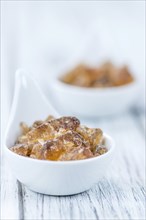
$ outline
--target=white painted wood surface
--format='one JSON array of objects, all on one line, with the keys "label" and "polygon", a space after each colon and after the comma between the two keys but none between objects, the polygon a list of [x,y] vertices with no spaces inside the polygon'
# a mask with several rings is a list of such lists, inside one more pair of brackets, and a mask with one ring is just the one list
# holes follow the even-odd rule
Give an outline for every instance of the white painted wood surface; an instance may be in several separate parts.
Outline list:
[{"label": "white painted wood surface", "polygon": [[8,162],[3,157],[2,166],[2,172],[1,179],[2,183],[1,192],[1,219],[6,220],[10,219],[17,220],[23,219],[34,220],[32,219],[41,220],[80,220],[78,219],[88,220],[101,219],[99,220],[108,219],[108,220],[119,219],[128,220],[126,219],[139,220],[146,219],[146,211],[145,174],[145,162],[144,113],[136,110],[132,110],[116,117],[106,117],[103,119],[99,119],[92,121],[82,121],[82,123],[86,123],[91,126],[102,128],[105,132],[110,134],[116,140],[116,156],[114,161],[108,174],[89,191],[77,195],[64,197],[55,197],[38,194],[29,190],[15,179],[11,172]]}]

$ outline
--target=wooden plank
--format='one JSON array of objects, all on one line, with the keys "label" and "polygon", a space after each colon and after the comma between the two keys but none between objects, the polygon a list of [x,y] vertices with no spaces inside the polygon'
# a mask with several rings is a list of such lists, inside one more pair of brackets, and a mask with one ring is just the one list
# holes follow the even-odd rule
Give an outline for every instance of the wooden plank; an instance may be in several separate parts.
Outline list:
[{"label": "wooden plank", "polygon": [[[92,219],[96,219],[96,213],[93,207],[92,206],[90,201],[86,193],[82,193],[82,194],[72,196],[60,197],[49,197],[45,196],[44,205],[44,219],[47,219],[49,216],[49,219],[63,219],[61,220],[68,219],[88,219],[90,215],[91,220]],[[48,199],[50,199],[50,202],[48,202]]]},{"label": "wooden plank", "polygon": [[29,219],[34,220],[32,219],[36,220],[43,219],[43,205],[44,195],[39,194],[29,190],[28,188],[23,185],[22,188],[23,203],[24,213],[24,219]]},{"label": "wooden plank", "polygon": [[6,163],[2,163],[1,172],[2,170],[1,177],[1,219],[4,220],[12,219],[13,220],[23,219],[23,211],[22,202],[22,198],[20,194],[21,193],[19,187],[20,189],[20,184],[19,186],[18,182],[13,176],[9,170],[10,169],[8,165]]},{"label": "wooden plank", "polygon": [[[123,115],[120,117],[116,118],[108,118],[104,121],[98,121],[98,127],[101,127],[115,139],[117,144],[117,155],[110,171],[105,181],[102,181],[101,186],[102,184],[103,188],[100,199],[101,204],[104,204],[106,212],[104,212],[104,207],[101,215],[99,215],[99,218],[110,219],[116,218],[121,219],[144,219],[145,209],[144,179],[145,175],[145,165],[144,167],[145,159],[145,154],[144,137],[141,131],[137,125],[134,118],[129,115]],[[96,185],[97,193],[93,192],[92,196],[98,195],[102,188]],[[92,197],[94,203],[96,198]],[[99,204],[97,200],[97,207],[99,207]],[[95,126],[94,122],[91,126]],[[108,198],[110,202],[107,203]],[[106,199],[104,199],[104,194],[105,196]],[[113,214],[111,213],[113,209]],[[109,188],[109,192],[107,191]]]}]

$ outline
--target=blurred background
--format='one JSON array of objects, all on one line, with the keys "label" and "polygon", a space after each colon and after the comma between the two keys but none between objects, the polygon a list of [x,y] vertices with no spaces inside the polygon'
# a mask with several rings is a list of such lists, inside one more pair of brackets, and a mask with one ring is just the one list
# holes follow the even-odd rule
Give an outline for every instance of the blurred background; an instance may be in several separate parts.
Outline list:
[{"label": "blurred background", "polygon": [[145,71],[145,6],[144,8],[145,1],[53,1],[1,1],[2,11],[1,20],[2,28],[2,103],[3,125],[5,128],[9,114],[13,95],[14,85],[14,77],[15,73],[18,68],[23,68],[35,77],[40,84],[43,90],[47,93],[49,81],[52,75],[58,74],[67,66],[75,64],[83,61],[95,64],[104,60],[108,59],[119,64],[124,63],[130,65],[139,78],[141,83],[141,91],[138,105],[142,108],[144,107],[144,93]]}]

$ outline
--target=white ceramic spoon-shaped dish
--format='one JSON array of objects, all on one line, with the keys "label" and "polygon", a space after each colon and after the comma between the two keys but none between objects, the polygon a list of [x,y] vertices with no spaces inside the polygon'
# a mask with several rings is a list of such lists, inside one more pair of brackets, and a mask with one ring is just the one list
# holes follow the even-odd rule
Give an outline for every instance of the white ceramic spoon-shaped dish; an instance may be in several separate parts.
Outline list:
[{"label": "white ceramic spoon-shaped dish", "polygon": [[113,139],[104,133],[105,144],[108,149],[107,153],[98,157],[84,160],[76,161],[50,161],[40,160],[24,157],[16,154],[9,150],[9,149],[14,143],[16,139],[20,132],[19,125],[21,121],[31,124],[34,120],[44,119],[50,114],[57,117],[59,116],[55,110],[48,102],[35,81],[31,78],[19,70],[16,75],[15,90],[10,119],[7,130],[5,140],[5,153],[9,164],[14,174],[18,180],[24,184],[30,189],[37,192],[45,194],[54,195],[69,195],[79,193],[89,189],[91,187],[102,177],[105,176],[105,171],[107,171],[112,160],[114,153],[114,149],[115,145]]}]

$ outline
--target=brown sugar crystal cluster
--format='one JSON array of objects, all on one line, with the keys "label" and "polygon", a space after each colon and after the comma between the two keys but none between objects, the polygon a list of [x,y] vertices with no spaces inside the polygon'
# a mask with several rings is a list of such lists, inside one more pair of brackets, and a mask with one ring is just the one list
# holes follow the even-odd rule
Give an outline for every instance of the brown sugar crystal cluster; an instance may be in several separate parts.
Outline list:
[{"label": "brown sugar crystal cluster", "polygon": [[127,66],[123,66],[119,68],[115,66],[111,63],[109,62],[107,62],[96,68],[91,68],[89,67],[84,65],[80,65],[75,68],[66,74],[61,78],[61,81],[67,84],[83,87],[91,87],[95,88],[114,87],[124,85],[132,82],[134,79],[129,70]]},{"label": "brown sugar crystal cluster", "polygon": [[63,117],[56,119],[50,115],[45,121],[35,121],[31,127],[29,127],[24,123],[20,124],[22,131],[22,135],[18,137],[18,138],[14,146],[9,148],[14,152],[20,155],[36,159],[47,160],[59,161],[80,160],[90,158],[106,153],[107,149],[103,145],[103,133],[101,129],[97,128],[90,128],[80,125],[80,121],[75,117]]}]

